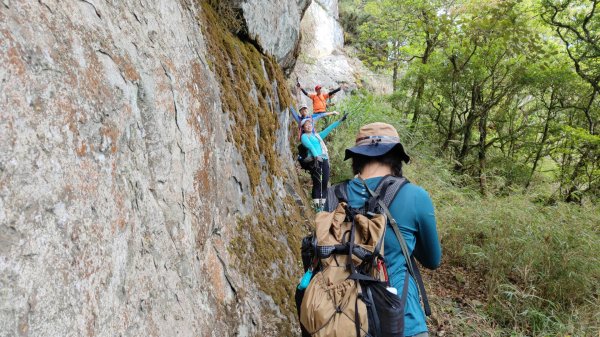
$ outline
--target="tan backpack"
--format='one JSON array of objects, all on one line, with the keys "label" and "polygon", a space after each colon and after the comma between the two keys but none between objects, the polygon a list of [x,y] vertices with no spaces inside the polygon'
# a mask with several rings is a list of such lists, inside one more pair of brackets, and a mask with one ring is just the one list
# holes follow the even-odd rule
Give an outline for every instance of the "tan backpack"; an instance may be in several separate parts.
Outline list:
[{"label": "tan backpack", "polygon": [[[403,337],[404,328],[404,307],[406,302],[408,277],[406,277],[401,297],[387,290],[387,274],[385,269],[383,244],[387,221],[386,214],[380,210],[380,192],[384,198],[389,187],[393,190],[391,200],[407,180],[386,182],[375,190],[376,196],[367,202],[361,210],[352,209],[344,202],[335,200],[336,208],[332,210],[331,192],[345,188],[347,184],[341,184],[331,188],[328,198],[329,212],[320,212],[316,218],[316,229],[314,235],[315,254],[319,263],[312,267],[318,270],[314,275],[303,296],[300,311],[300,320],[305,332],[312,336],[321,337],[378,336]],[[380,190],[384,184],[384,191]]]}]

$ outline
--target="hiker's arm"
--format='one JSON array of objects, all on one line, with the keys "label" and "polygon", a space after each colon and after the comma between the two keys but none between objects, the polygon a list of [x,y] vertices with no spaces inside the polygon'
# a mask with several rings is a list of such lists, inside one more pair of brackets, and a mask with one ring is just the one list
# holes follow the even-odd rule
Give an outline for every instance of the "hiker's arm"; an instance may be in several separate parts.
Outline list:
[{"label": "hiker's arm", "polygon": [[325,139],[330,132],[340,125],[341,122],[340,121],[336,121],[330,125],[325,129],[319,133],[319,136],[323,139]]},{"label": "hiker's arm", "polygon": [[326,113],[313,113],[312,115],[313,123],[314,126],[314,122],[315,122],[319,119],[324,117],[327,116]]},{"label": "hiker's arm", "polygon": [[290,106],[290,111],[293,117],[298,124],[300,122],[300,118],[298,114],[295,110],[293,106]]},{"label": "hiker's arm", "polygon": [[340,114],[337,112],[326,112],[322,113],[316,113],[312,114],[313,124],[314,126],[314,121],[315,123],[318,119],[331,115],[335,115]]},{"label": "hiker's arm", "polygon": [[300,86],[300,90],[308,97],[312,97],[303,89],[305,88],[301,88]]},{"label": "hiker's arm", "polygon": [[320,153],[319,149],[316,148],[309,140],[309,135],[307,134],[303,134],[301,137],[301,141],[304,146],[308,149],[309,153],[312,157],[317,157]]},{"label": "hiker's arm", "polygon": [[340,91],[341,89],[341,87],[337,87],[339,88],[333,90],[328,93],[329,96],[331,96]]},{"label": "hiker's arm", "polygon": [[436,226],[436,222],[433,205],[431,199],[428,194],[424,189],[419,188],[415,197],[415,208],[417,213],[418,231],[418,235],[413,253],[417,260],[425,267],[431,269],[435,269],[440,266],[441,258],[441,247],[438,236]]}]

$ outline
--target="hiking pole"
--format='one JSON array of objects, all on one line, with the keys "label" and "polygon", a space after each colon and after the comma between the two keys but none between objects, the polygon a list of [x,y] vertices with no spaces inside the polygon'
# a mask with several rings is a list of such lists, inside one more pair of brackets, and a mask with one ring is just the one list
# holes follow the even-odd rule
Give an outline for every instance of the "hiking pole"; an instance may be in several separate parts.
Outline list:
[{"label": "hiking pole", "polygon": [[319,169],[320,174],[319,179],[320,188],[319,205],[320,211],[322,211],[324,205],[322,204],[323,196],[323,169],[325,164],[324,159],[320,162]]},{"label": "hiking pole", "polygon": [[[323,183],[322,174],[323,176],[322,168],[323,162],[318,160],[318,155],[314,160],[314,167],[313,171],[314,177],[317,181],[318,187],[318,193],[316,196],[317,201],[316,210],[318,213],[320,210],[320,206],[323,193],[322,188],[323,190],[322,181]],[[317,186],[313,186],[314,189]]]},{"label": "hiking pole", "polygon": [[296,87],[296,100],[298,105],[299,103],[300,107],[303,105],[302,102],[302,96],[300,95],[301,91],[301,86],[299,82],[299,78],[297,76]]}]

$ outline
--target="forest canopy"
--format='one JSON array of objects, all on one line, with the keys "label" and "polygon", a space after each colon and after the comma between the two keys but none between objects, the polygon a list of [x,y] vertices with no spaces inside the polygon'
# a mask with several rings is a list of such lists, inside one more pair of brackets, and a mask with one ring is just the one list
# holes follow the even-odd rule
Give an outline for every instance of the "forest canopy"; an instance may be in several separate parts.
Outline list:
[{"label": "forest canopy", "polygon": [[598,0],[567,0],[493,1],[471,0],[444,1],[436,0],[341,0],[341,21],[346,32],[346,42],[357,49],[359,56],[370,68],[390,74],[394,91],[389,99],[397,114],[406,118],[411,128],[426,132],[452,162],[456,173],[470,177],[483,195],[516,189],[526,192],[537,178],[546,181],[553,189],[548,201],[559,200],[575,202],[600,198],[600,137],[599,132],[600,102],[600,17],[597,12]]}]

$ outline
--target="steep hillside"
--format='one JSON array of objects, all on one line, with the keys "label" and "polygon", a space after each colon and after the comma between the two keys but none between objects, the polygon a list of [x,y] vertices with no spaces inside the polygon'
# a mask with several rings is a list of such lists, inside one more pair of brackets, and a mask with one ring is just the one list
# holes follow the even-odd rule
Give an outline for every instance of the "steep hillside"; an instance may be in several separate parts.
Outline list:
[{"label": "steep hillside", "polygon": [[[0,167],[0,336],[157,336],[292,335],[294,316],[292,300],[298,251],[288,248],[301,237],[300,214],[293,195],[300,194],[289,147],[287,105],[291,102],[279,63],[257,50],[269,50],[260,40],[243,42],[222,26],[226,18],[206,3],[191,1],[134,1],[112,2],[90,1],[62,2],[47,0],[36,2],[3,1],[0,10]],[[296,1],[287,1],[287,8],[297,6]],[[269,10],[255,20],[266,20]]]}]

